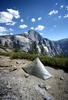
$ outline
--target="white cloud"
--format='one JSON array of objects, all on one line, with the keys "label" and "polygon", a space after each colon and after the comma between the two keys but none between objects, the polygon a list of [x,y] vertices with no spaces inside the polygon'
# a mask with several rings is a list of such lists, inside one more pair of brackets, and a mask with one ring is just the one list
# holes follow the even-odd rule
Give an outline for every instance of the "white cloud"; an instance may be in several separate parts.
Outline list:
[{"label": "white cloud", "polygon": [[8,33],[11,35],[13,35],[13,33]]},{"label": "white cloud", "polygon": [[16,18],[16,19],[20,18],[19,11],[17,10],[11,9],[7,9],[8,12],[12,15],[14,15],[12,16]]},{"label": "white cloud", "polygon": [[9,31],[13,31],[13,29],[11,28],[9,28]]},{"label": "white cloud", "polygon": [[61,19],[61,15],[57,17],[59,18],[60,19]]},{"label": "white cloud", "polygon": [[49,16],[53,15],[58,14],[58,10],[54,10],[50,11],[48,15],[51,15]]},{"label": "white cloud", "polygon": [[35,18],[32,18],[31,21],[32,22],[34,23],[36,20]]},{"label": "white cloud", "polygon": [[4,27],[0,26],[0,35],[7,35],[9,31]]},{"label": "white cloud", "polygon": [[33,30],[35,28],[33,27],[29,28]]},{"label": "white cloud", "polygon": [[28,26],[24,24],[22,25],[20,25],[19,28],[22,29],[29,27]]},{"label": "white cloud", "polygon": [[65,13],[64,18],[68,18],[68,14],[66,14]]},{"label": "white cloud", "polygon": [[28,34],[28,32],[26,30],[24,33]]},{"label": "white cloud", "polygon": [[22,19],[19,21],[24,22],[24,20]]},{"label": "white cloud", "polygon": [[43,35],[43,33],[40,33],[40,35]]},{"label": "white cloud", "polygon": [[0,26],[0,33],[8,32],[6,31],[8,30],[4,27]]},{"label": "white cloud", "polygon": [[45,26],[41,25],[39,25],[34,29],[40,31],[44,30]]},{"label": "white cloud", "polygon": [[7,11],[1,11],[0,14],[0,23],[5,23],[7,25],[15,25],[16,22],[13,21],[13,18],[17,18],[16,19],[20,18],[19,12],[16,10],[11,9],[7,9]]},{"label": "white cloud", "polygon": [[12,21],[11,23],[10,22],[6,23],[6,25],[10,25],[13,26],[17,23]]},{"label": "white cloud", "polygon": [[68,4],[66,7],[66,10],[68,10]]},{"label": "white cloud", "polygon": [[64,6],[65,5],[61,5],[60,8],[62,9]]},{"label": "white cloud", "polygon": [[0,13],[0,23],[5,23],[12,22],[13,16],[14,15],[12,15],[8,12],[3,12],[5,11],[1,12]]},{"label": "white cloud", "polygon": [[58,5],[58,3],[55,4]]},{"label": "white cloud", "polygon": [[42,19],[42,17],[38,17],[38,21]]},{"label": "white cloud", "polygon": [[4,27],[0,26],[0,35],[13,35],[12,31],[13,33],[13,30],[12,28],[9,28],[8,30]]}]

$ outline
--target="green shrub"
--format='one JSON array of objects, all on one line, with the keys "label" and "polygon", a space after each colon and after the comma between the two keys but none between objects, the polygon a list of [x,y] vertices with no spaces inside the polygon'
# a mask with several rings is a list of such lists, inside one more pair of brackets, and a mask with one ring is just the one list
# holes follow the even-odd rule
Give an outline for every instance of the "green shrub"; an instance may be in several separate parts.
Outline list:
[{"label": "green shrub", "polygon": [[68,58],[66,57],[67,58],[63,57],[50,57],[36,54],[32,54],[24,52],[18,51],[15,52],[15,51],[11,52],[5,52],[7,53],[3,52],[5,53],[0,52],[0,55],[9,56],[10,56],[11,59],[24,59],[33,60],[38,57],[39,57],[43,64],[49,66],[54,67],[52,68],[57,68],[58,69],[59,68],[67,71],[68,67]]},{"label": "green shrub", "polygon": [[11,53],[7,52],[0,52],[0,55],[6,56],[10,56]]},{"label": "green shrub", "polygon": [[14,59],[21,58],[19,59],[24,59],[33,60],[38,56],[35,54],[31,54],[23,52],[13,52],[11,56],[10,57]]}]

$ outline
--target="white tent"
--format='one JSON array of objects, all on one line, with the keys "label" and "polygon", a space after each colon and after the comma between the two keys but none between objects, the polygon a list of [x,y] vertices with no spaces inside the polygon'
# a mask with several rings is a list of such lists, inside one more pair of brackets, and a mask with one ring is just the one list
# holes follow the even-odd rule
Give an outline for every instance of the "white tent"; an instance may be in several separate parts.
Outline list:
[{"label": "white tent", "polygon": [[23,67],[23,70],[29,74],[31,74],[40,78],[44,79],[44,80],[52,77],[52,75],[46,70],[44,65],[42,63],[39,58],[36,58],[32,63]]}]

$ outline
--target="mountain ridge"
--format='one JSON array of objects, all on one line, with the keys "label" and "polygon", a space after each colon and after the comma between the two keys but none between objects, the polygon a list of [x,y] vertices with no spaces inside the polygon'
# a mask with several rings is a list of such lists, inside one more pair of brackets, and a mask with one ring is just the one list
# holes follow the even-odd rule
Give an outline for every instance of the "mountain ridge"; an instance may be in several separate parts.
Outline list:
[{"label": "mountain ridge", "polygon": [[44,38],[37,32],[33,30],[30,30],[26,33],[15,35],[10,35],[0,36],[0,45],[2,46],[6,46],[8,48],[9,47],[11,49],[15,48],[16,49],[20,49],[21,51],[30,52],[34,51],[35,53],[47,55],[52,56],[61,55],[59,54],[68,55],[68,48],[67,43],[68,45],[68,39],[66,38],[67,39],[63,39],[56,41],[52,41],[46,38]]}]

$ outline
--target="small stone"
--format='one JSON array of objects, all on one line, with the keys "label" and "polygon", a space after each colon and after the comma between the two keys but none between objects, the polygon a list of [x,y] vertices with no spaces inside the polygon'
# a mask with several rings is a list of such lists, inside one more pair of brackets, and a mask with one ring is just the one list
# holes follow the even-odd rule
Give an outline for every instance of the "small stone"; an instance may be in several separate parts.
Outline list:
[{"label": "small stone", "polygon": [[39,87],[41,88],[45,88],[46,86],[42,84],[38,84]]},{"label": "small stone", "polygon": [[8,83],[7,88],[11,89],[10,83]]},{"label": "small stone", "polygon": [[24,74],[25,78],[28,78],[29,76],[29,74]]},{"label": "small stone", "polygon": [[16,60],[16,64],[19,64],[18,60],[17,62]]},{"label": "small stone", "polygon": [[52,86],[46,85],[46,90],[49,90],[51,87]]},{"label": "small stone", "polygon": [[47,96],[42,100],[54,100],[52,97],[48,96]]},{"label": "small stone", "polygon": [[51,87],[52,86],[46,85],[41,84],[40,86],[40,84],[38,85],[40,88],[44,88],[45,90],[49,90]]},{"label": "small stone", "polygon": [[10,65],[11,68],[13,65]]},{"label": "small stone", "polygon": [[17,69],[17,68],[13,68],[12,71],[18,70]]},{"label": "small stone", "polygon": [[25,64],[25,62],[22,63]]},{"label": "small stone", "polygon": [[10,72],[17,70],[17,68],[16,67],[12,67],[10,70]]},{"label": "small stone", "polygon": [[64,79],[63,75],[61,78],[60,76],[60,80],[64,80]]}]

